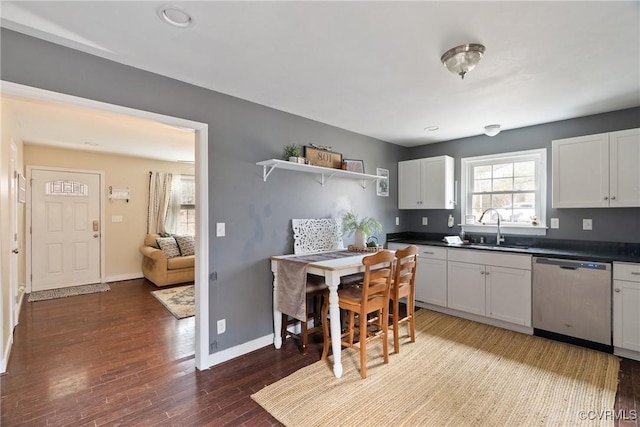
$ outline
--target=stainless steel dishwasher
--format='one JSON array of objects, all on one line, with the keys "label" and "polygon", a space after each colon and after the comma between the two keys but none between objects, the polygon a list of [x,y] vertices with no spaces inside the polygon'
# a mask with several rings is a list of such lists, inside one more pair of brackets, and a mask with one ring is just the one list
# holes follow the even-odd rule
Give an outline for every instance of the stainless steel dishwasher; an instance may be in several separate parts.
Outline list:
[{"label": "stainless steel dishwasher", "polygon": [[589,347],[612,353],[612,293],[611,264],[578,260],[570,260],[550,258],[533,257],[533,266],[532,305],[534,334]]}]

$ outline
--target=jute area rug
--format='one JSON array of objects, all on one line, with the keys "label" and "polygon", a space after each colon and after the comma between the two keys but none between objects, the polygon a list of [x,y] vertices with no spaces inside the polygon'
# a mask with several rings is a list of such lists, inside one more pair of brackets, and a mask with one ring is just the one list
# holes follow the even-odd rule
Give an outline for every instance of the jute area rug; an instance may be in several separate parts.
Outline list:
[{"label": "jute area rug", "polygon": [[151,292],[152,295],[168,310],[177,318],[180,319],[195,316],[195,289],[194,285],[188,285],[186,286],[174,287]]},{"label": "jute area rug", "polygon": [[389,364],[383,365],[381,344],[372,344],[367,351],[367,379],[359,378],[359,352],[349,349],[342,350],[344,374],[340,380],[334,377],[330,363],[320,361],[299,370],[287,377],[262,389],[250,397],[286,426],[533,426],[614,425],[611,417],[593,415],[613,412],[620,359],[611,355],[567,344],[514,332],[422,309],[416,312],[417,337],[415,344],[401,339],[400,354],[391,354]]},{"label": "jute area rug", "polygon": [[49,290],[35,291],[30,293],[27,301],[31,302],[54,299],[80,295],[96,293],[109,291],[111,289],[109,285],[105,283],[97,283],[99,284],[94,284],[75,286]]}]

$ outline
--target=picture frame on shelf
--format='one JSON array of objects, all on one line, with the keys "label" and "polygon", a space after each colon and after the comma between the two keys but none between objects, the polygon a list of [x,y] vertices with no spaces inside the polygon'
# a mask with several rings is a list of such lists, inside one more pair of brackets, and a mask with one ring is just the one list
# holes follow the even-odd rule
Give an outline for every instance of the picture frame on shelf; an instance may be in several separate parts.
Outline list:
[{"label": "picture frame on shelf", "polygon": [[342,163],[342,169],[353,172],[361,173],[364,174],[365,172],[364,166],[364,162],[362,160],[352,159],[344,159]]},{"label": "picture frame on shelf", "polygon": [[304,156],[310,165],[326,167],[330,168],[341,169],[342,165],[342,154],[314,147],[308,146],[304,146]]},{"label": "picture frame on shelf", "polygon": [[377,168],[376,171],[376,175],[386,177],[377,179],[376,192],[377,196],[388,197],[389,195],[389,169]]}]

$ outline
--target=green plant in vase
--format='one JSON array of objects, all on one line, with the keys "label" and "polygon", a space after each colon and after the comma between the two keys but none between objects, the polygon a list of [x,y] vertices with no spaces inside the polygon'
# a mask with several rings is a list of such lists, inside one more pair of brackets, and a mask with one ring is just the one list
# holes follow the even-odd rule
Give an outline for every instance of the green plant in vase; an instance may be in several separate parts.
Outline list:
[{"label": "green plant in vase", "polygon": [[382,226],[380,222],[374,218],[370,217],[365,217],[361,220],[359,220],[358,215],[351,211],[342,216],[342,232],[348,236],[355,233],[355,237],[354,246],[362,248],[367,246],[367,242],[368,238],[373,236],[376,233],[382,231]]},{"label": "green plant in vase", "polygon": [[284,147],[283,152],[283,160],[286,160],[294,162],[298,162],[298,158],[303,156],[302,155],[302,149],[300,145],[294,144],[289,144]]}]

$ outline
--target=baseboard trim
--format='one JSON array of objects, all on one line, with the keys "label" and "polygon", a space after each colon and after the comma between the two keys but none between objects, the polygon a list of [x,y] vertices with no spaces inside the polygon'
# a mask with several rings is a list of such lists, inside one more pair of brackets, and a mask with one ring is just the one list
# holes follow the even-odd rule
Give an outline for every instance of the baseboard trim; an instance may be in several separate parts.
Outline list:
[{"label": "baseboard trim", "polygon": [[416,306],[447,314],[482,323],[518,332],[529,335],[533,335],[533,328],[527,326],[515,324],[496,319],[464,312],[457,310],[426,303],[416,301]]},{"label": "baseboard trim", "polygon": [[117,275],[108,276],[105,278],[105,282],[109,283],[110,282],[114,282],[130,280],[142,278],[144,277],[142,273],[140,272],[138,273],[133,273]]},{"label": "baseboard trim", "polygon": [[11,352],[13,341],[13,330],[12,332],[9,336],[5,347],[5,351],[0,362],[0,374],[2,374],[6,373],[7,368],[10,354]]},{"label": "baseboard trim", "polygon": [[207,363],[207,369],[235,358],[259,349],[269,345],[273,345],[274,335],[270,333],[269,335],[258,338],[240,345],[211,354],[208,355],[206,363]]}]

